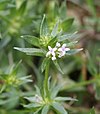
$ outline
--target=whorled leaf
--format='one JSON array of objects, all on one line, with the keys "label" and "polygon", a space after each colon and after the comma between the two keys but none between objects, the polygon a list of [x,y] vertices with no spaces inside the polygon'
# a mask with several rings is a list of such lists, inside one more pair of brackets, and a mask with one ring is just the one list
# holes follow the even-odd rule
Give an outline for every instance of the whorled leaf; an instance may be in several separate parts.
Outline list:
[{"label": "whorled leaf", "polygon": [[72,55],[76,54],[84,49],[82,48],[80,49],[72,49],[66,52],[66,55]]},{"label": "whorled leaf", "polygon": [[53,38],[57,35],[58,31],[59,22],[57,22],[54,27],[51,33],[51,37],[53,37]]},{"label": "whorled leaf", "polygon": [[29,82],[33,82],[32,81],[31,79],[28,79],[32,76],[31,75],[22,77],[19,78],[21,85]]},{"label": "whorled leaf", "polygon": [[17,11],[17,15],[21,15],[20,16],[24,14],[26,9],[27,4],[27,0],[24,0],[24,1],[21,5]]},{"label": "whorled leaf", "polygon": [[15,49],[22,52],[26,53],[28,55],[40,56],[44,56],[44,51],[43,53],[42,49],[32,48],[22,48],[14,47],[14,49]]},{"label": "whorled leaf", "polygon": [[78,100],[70,97],[56,97],[55,100],[58,101],[62,101],[60,102],[65,101],[76,101]]},{"label": "whorled leaf", "polygon": [[23,97],[26,99],[31,102],[36,102],[36,97]]},{"label": "whorled leaf", "polygon": [[52,105],[53,107],[58,113],[63,114],[69,114],[67,112],[61,104],[57,102],[53,102]]},{"label": "whorled leaf", "polygon": [[62,85],[61,86],[60,84],[55,86],[51,89],[50,94],[51,92],[51,98],[54,99],[56,97],[62,86]]},{"label": "whorled leaf", "polygon": [[6,37],[8,38],[4,38],[0,40],[0,50],[8,45],[8,44],[11,40],[11,37]]},{"label": "whorled leaf", "polygon": [[46,17],[44,13],[44,15],[41,23],[40,30],[40,38],[41,38],[45,37],[49,35],[49,29],[47,23]]},{"label": "whorled leaf", "polygon": [[66,0],[63,0],[61,6],[59,10],[59,16],[61,19],[61,20],[65,19],[66,16],[67,18],[67,11],[66,13],[67,9]]},{"label": "whorled leaf", "polygon": [[52,62],[54,63],[54,64],[59,71],[63,74],[64,74],[60,66],[59,65],[57,60],[56,60]]},{"label": "whorled leaf", "polygon": [[45,69],[47,64],[49,63],[50,59],[48,58],[44,58],[44,59],[41,65],[41,71],[42,73]]},{"label": "whorled leaf", "polygon": [[57,42],[57,38],[55,38],[57,37],[53,38],[48,42],[48,46],[55,46],[53,45]]},{"label": "whorled leaf", "polygon": [[70,40],[72,41],[77,39],[81,36],[78,34],[75,33],[77,32],[73,33],[68,33],[57,37],[59,42],[67,40],[71,41]]},{"label": "whorled leaf", "polygon": [[45,105],[42,110],[41,114],[48,114],[49,109],[49,105]]},{"label": "whorled leaf", "polygon": [[10,70],[10,74],[12,75],[16,75],[20,64],[21,64],[22,60],[20,60],[17,64],[13,65],[11,69]]},{"label": "whorled leaf", "polygon": [[34,108],[38,108],[42,106],[41,104],[37,103],[31,103],[27,105],[22,105],[26,108],[30,108],[28,109]]},{"label": "whorled leaf", "polygon": [[75,46],[76,43],[77,45],[78,41],[71,41],[73,42],[66,43],[67,48],[68,47]]}]

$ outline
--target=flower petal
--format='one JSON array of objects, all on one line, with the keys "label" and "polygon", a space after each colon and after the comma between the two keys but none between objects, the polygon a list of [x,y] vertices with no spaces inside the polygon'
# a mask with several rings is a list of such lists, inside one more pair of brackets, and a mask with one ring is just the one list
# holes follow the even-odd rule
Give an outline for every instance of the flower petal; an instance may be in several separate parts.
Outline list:
[{"label": "flower petal", "polygon": [[58,48],[53,48],[53,51],[56,51],[57,49]]},{"label": "flower petal", "polygon": [[56,57],[54,56],[53,55],[52,60],[56,60]]},{"label": "flower petal", "polygon": [[48,46],[48,49],[51,50],[52,50],[51,46]]},{"label": "flower petal", "polygon": [[62,47],[66,47],[66,44],[63,44]]},{"label": "flower petal", "polygon": [[47,57],[52,54],[51,53],[49,50],[46,54],[46,58]]},{"label": "flower petal", "polygon": [[55,52],[50,53],[54,56],[56,55]]},{"label": "flower petal", "polygon": [[60,47],[61,45],[58,41],[56,44],[56,47]]},{"label": "flower petal", "polygon": [[69,48],[65,48],[65,51],[69,51],[71,49]]}]

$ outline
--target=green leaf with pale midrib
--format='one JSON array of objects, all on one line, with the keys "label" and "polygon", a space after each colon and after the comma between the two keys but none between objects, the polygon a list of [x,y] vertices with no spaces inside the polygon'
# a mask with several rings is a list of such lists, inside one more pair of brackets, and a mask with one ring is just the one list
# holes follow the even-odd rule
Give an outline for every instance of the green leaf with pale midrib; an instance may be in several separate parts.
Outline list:
[{"label": "green leaf with pale midrib", "polygon": [[56,97],[55,100],[60,101],[76,101],[78,100],[70,97]]},{"label": "green leaf with pale midrib", "polygon": [[38,108],[42,106],[38,103],[31,103],[27,105],[23,105],[24,107],[29,108]]},{"label": "green leaf with pale midrib", "polygon": [[15,49],[22,52],[26,53],[28,55],[41,56],[45,55],[44,54],[43,50],[42,49],[32,48],[22,48],[14,47],[14,49]]}]

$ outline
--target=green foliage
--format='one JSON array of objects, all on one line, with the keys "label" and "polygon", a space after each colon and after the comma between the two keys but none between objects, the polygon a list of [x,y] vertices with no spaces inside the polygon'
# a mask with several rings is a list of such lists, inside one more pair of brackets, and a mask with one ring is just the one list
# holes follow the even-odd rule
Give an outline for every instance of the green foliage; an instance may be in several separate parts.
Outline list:
[{"label": "green foliage", "polygon": [[[37,87],[38,90],[37,94],[38,92],[40,93],[35,95],[34,97],[25,97],[25,99],[26,99],[30,102],[32,103],[25,105],[23,105],[23,106],[30,109],[34,110],[34,113],[37,113],[38,110],[40,113],[40,110],[42,114],[47,114],[51,108],[52,106],[54,109],[55,110],[59,113],[62,114],[64,113],[67,114],[67,112],[60,103],[66,101],[76,101],[78,100],[68,97],[60,97],[52,96],[52,94],[51,94],[49,98],[46,97],[41,95],[40,92],[41,90]],[[52,91],[50,92],[54,94],[56,94],[56,91]],[[56,85],[54,88],[56,89]]]},{"label": "green foliage", "polygon": [[25,36],[21,36],[21,38],[25,39],[25,40],[34,46],[40,47],[39,46],[39,39],[37,37],[28,35],[23,35]]},{"label": "green foliage", "polygon": [[64,20],[61,24],[62,29],[63,27],[63,31],[68,31],[70,28],[74,20],[73,18],[69,19]]},{"label": "green foliage", "polygon": [[[99,37],[100,25],[100,20],[99,7],[100,2],[97,0],[86,0],[86,2],[83,0],[71,1],[73,0],[9,0],[0,0],[0,114],[73,114],[71,113],[80,114],[99,114],[100,112],[98,108],[99,104],[100,96],[100,59],[99,55],[100,49]],[[78,102],[73,102],[76,101],[76,97],[78,100]],[[96,107],[90,110],[91,107]],[[24,60],[21,62],[20,60]]]},{"label": "green foliage", "polygon": [[[38,47],[40,48],[22,48],[14,47],[14,49],[18,50],[27,54],[28,55],[43,56],[45,56],[47,52],[47,47],[50,46],[54,46],[57,41],[61,42],[62,44],[62,41],[66,41],[66,39],[69,40],[69,37],[70,39],[72,35],[73,38],[74,34],[70,34],[70,35],[68,34],[69,35],[65,34],[66,35],[59,34],[59,29],[58,31],[59,25],[60,22],[57,22],[54,26],[53,30],[52,30],[50,34],[49,31],[47,30],[49,30],[48,26],[46,22],[46,18],[44,14],[41,24],[40,29],[40,37],[39,39],[33,36],[25,36],[25,40],[26,38],[28,42]],[[83,49],[73,49],[69,51],[68,50],[66,54],[69,55],[75,54],[82,50]],[[43,62],[42,66],[41,68],[43,73],[45,67],[46,67],[47,64],[44,62],[48,62],[48,59],[45,59]],[[53,62],[59,71],[63,74],[63,73],[57,61],[55,61]],[[74,43],[70,41],[70,43],[68,42],[68,45],[71,44],[77,43],[77,41],[74,41]],[[66,21],[66,24],[70,23],[69,22],[69,21],[70,20]],[[71,23],[67,26],[71,26],[73,24]],[[32,42],[30,41],[34,41],[34,44]],[[64,23],[61,23],[62,26]]]},{"label": "green foliage", "polygon": [[17,64],[12,66],[11,69],[10,69],[8,74],[2,73],[4,74],[0,74],[0,78],[3,83],[3,86],[1,88],[0,93],[4,91],[4,90],[9,88],[10,87],[16,87],[24,84],[28,82],[32,82],[32,80],[28,78],[32,77],[30,76],[32,75],[28,76],[18,77],[17,74],[19,65],[21,62],[21,61]]}]

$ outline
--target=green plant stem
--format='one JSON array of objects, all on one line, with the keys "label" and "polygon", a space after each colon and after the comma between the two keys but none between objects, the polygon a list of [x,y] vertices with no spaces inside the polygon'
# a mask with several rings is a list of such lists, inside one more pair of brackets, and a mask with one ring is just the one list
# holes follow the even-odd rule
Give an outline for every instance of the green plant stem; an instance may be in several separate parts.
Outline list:
[{"label": "green plant stem", "polygon": [[46,92],[46,97],[50,98],[49,97],[49,85],[48,84],[49,72],[50,61],[49,61],[46,67],[45,72],[44,87],[44,92]]}]

